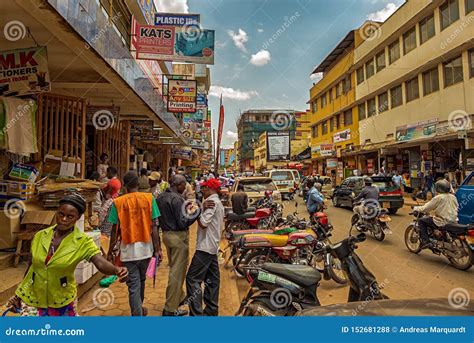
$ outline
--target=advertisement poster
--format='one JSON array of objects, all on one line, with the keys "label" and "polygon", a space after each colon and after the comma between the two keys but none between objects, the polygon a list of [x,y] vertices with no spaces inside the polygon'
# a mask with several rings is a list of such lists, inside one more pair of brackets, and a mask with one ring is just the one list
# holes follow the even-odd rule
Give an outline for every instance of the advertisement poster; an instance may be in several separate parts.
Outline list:
[{"label": "advertisement poster", "polygon": [[396,128],[396,141],[401,142],[413,140],[426,138],[430,138],[436,136],[437,127],[438,119],[432,119],[432,120],[420,122],[419,123],[402,126]]},{"label": "advertisement poster", "polygon": [[155,13],[154,18],[154,25],[161,26],[172,26],[179,27],[198,24],[200,23],[200,14],[186,14],[164,13]]},{"label": "advertisement poster", "polygon": [[320,155],[324,157],[329,157],[334,155],[334,145],[332,144],[321,144],[320,147]]},{"label": "advertisement poster", "polygon": [[175,36],[175,28],[171,26],[160,26],[140,25],[137,21],[133,20],[134,25],[132,27],[132,46],[134,46],[136,50],[136,59],[167,60],[166,56],[171,56],[174,54]]},{"label": "advertisement poster", "polygon": [[168,95],[168,112],[185,112],[192,113],[196,112],[196,105],[197,85],[197,81],[173,80],[169,80]]},{"label": "advertisement poster", "polygon": [[336,169],[338,166],[338,159],[336,158],[330,158],[332,159],[327,159],[326,164],[327,164],[327,168],[330,169]]},{"label": "advertisement poster", "polygon": [[346,141],[351,139],[351,134],[350,129],[348,129],[334,134],[334,143],[336,143]]},{"label": "advertisement poster", "polygon": [[131,138],[137,139],[137,138],[141,141],[158,141],[160,138],[160,130],[154,130],[154,122],[151,120],[131,120],[130,123],[130,134]]},{"label": "advertisement poster", "polygon": [[184,160],[188,160],[188,161],[192,160],[192,149],[189,147],[173,147],[171,150],[171,158],[181,159]]},{"label": "advertisement poster", "polygon": [[271,162],[280,161],[289,161],[291,156],[290,143],[290,131],[278,131],[276,132],[267,132],[267,161]]},{"label": "advertisement poster", "polygon": [[48,64],[47,47],[34,47],[32,48],[4,51],[0,52],[0,96],[18,96],[43,92],[49,92],[51,88]]},{"label": "advertisement poster", "polygon": [[215,31],[203,29],[198,34],[194,34],[191,36],[186,32],[182,32],[176,33],[175,44],[175,56],[173,56],[173,61],[178,62],[183,62],[214,65],[214,59],[215,37]]},{"label": "advertisement poster", "polygon": [[200,107],[206,107],[208,106],[208,102],[207,95],[202,93],[198,93],[197,96],[197,106]]}]

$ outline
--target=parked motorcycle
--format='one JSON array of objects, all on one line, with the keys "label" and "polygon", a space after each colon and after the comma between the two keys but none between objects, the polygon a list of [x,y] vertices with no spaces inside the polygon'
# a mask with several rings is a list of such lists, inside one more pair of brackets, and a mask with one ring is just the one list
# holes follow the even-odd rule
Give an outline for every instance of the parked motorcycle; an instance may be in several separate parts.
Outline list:
[{"label": "parked motorcycle", "polygon": [[[244,298],[236,315],[253,316],[290,316],[301,310],[321,305],[317,295],[317,291],[321,278],[320,272],[308,266],[300,265],[290,265],[270,263],[266,263],[258,268],[249,268],[248,274],[251,282],[250,290]],[[326,245],[323,250],[341,261],[342,268],[349,281],[350,288],[348,295],[348,302],[379,300],[389,298],[382,293],[375,277],[364,265],[356,253],[357,243],[365,241],[366,237],[365,233],[360,233],[356,236],[351,236],[350,230],[349,237],[334,245]]]},{"label": "parked motorcycle", "polygon": [[[474,226],[470,225],[453,224],[449,224],[439,229],[433,230],[429,230],[429,236],[435,245],[431,250],[434,254],[445,256],[453,267],[460,270],[467,270],[472,267],[474,262],[473,257],[473,248],[467,243],[466,236],[474,237]],[[414,221],[406,228],[405,235],[405,244],[410,252],[417,254],[421,251],[421,244],[419,224],[419,220],[427,214],[413,210],[410,214],[414,216]]]},{"label": "parked motorcycle", "polygon": [[[365,206],[365,215],[361,215],[357,213],[354,214],[351,220],[357,223],[355,227],[359,232],[364,233],[369,232],[373,235],[376,240],[381,241],[385,239],[386,234],[391,234],[392,232],[388,225],[388,223],[392,220],[387,209],[381,208],[378,203],[371,203],[366,205]],[[357,206],[362,203],[358,203],[354,205]]]},{"label": "parked motorcycle", "polygon": [[257,229],[261,230],[270,227],[274,227],[279,219],[282,218],[283,209],[282,205],[271,200],[257,205],[255,211],[256,212],[249,212],[242,215],[238,215],[232,212],[227,214],[225,220],[225,227],[226,231],[244,230]]}]

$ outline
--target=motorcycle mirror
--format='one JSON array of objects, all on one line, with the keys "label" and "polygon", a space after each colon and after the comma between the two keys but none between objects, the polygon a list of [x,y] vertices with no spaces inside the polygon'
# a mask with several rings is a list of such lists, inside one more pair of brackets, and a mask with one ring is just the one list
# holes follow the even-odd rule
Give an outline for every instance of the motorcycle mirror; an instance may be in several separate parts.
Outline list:
[{"label": "motorcycle mirror", "polygon": [[366,240],[366,234],[364,233],[360,233],[356,236],[355,237],[356,242],[362,242]]}]

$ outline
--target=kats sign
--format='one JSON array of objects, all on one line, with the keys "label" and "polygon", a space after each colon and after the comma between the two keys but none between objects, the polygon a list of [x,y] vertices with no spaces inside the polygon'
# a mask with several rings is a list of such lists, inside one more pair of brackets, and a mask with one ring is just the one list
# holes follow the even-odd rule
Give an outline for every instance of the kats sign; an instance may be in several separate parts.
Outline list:
[{"label": "kats sign", "polygon": [[167,60],[169,56],[174,54],[175,36],[175,27],[171,26],[158,26],[142,25],[134,20],[132,30],[132,46],[134,46],[136,50],[136,55],[137,59],[148,59],[157,60],[162,59]]},{"label": "kats sign", "polygon": [[0,95],[6,96],[13,95],[19,96],[23,95],[50,91],[51,86],[48,66],[47,47],[32,47],[32,48],[4,51],[0,52]]},{"label": "kats sign", "polygon": [[194,80],[191,81],[187,80],[169,80],[168,91],[168,111],[173,113],[178,112],[195,113],[196,111],[197,82]]}]

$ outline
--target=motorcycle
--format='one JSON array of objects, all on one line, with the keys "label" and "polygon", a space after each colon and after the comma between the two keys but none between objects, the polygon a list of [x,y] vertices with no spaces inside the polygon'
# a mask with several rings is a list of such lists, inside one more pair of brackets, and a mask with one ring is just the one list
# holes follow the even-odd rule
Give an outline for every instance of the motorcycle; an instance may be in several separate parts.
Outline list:
[{"label": "motorcycle", "polygon": [[232,212],[227,214],[225,219],[225,230],[228,231],[241,230],[260,229],[260,230],[275,226],[277,221],[282,217],[283,209],[282,205],[271,200],[257,204],[255,212],[248,212],[242,215],[238,215]]},{"label": "motorcycle", "polygon": [[[257,269],[249,267],[248,276],[252,286],[242,301],[236,315],[251,316],[291,316],[302,310],[321,305],[317,295],[317,289],[321,280],[321,273],[317,270],[308,266],[300,265],[289,265],[270,263],[266,263]],[[334,245],[329,244],[322,248],[323,251],[330,254],[341,261],[342,269],[349,282],[350,287],[348,295],[348,302],[365,301],[388,299],[381,291],[375,276],[367,269],[356,253],[357,244],[366,240],[366,234],[360,233],[356,236],[351,236],[352,227],[356,224],[353,220],[349,237]]]},{"label": "motorcycle", "polygon": [[[473,248],[467,243],[466,236],[474,237],[474,226],[470,225],[453,224],[449,224],[439,229],[429,230],[429,236],[432,241],[434,246],[431,250],[434,254],[445,256],[453,267],[460,270],[467,270],[473,266]],[[421,244],[419,224],[419,220],[427,214],[420,212],[414,211],[409,214],[414,216],[414,221],[406,228],[405,235],[405,243],[407,248],[411,253],[418,254],[421,250]]]},{"label": "motorcycle", "polygon": [[[365,214],[361,215],[357,213],[354,214],[351,220],[357,223],[355,227],[359,232],[364,233],[369,232],[373,235],[376,240],[381,241],[385,239],[386,234],[391,234],[392,232],[388,225],[388,223],[392,220],[387,209],[381,208],[379,204],[374,201],[374,202],[364,206],[364,210]],[[354,205],[357,206],[365,203],[363,202]]]}]

